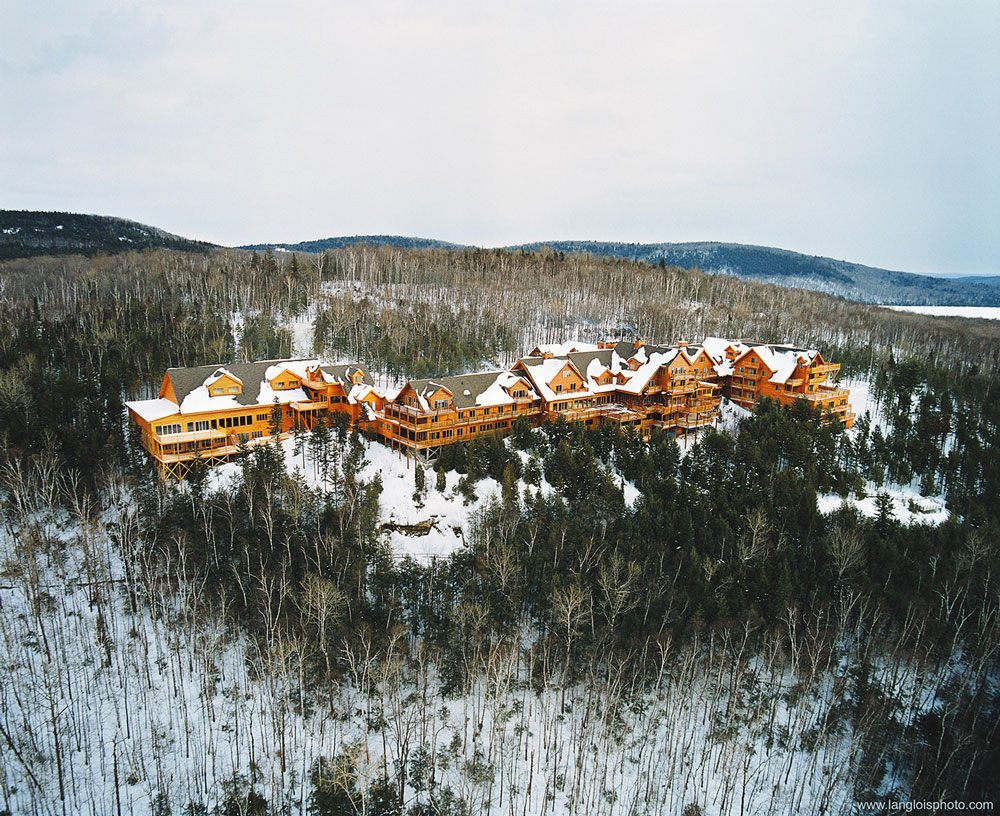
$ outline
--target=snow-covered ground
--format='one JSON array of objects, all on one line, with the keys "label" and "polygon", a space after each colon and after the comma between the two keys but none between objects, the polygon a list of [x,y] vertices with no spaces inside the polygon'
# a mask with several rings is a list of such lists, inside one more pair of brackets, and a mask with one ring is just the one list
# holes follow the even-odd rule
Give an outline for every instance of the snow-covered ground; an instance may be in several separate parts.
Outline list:
[{"label": "snow-covered ground", "polygon": [[910,306],[892,305],[883,307],[891,310],[912,312],[931,316],[976,318],[1000,320],[1000,307],[960,306]]},{"label": "snow-covered ground", "polygon": [[[377,475],[382,482],[381,507],[381,522],[389,524],[412,525],[428,521],[433,522],[430,532],[423,535],[413,534],[387,529],[388,542],[396,556],[409,556],[422,562],[438,557],[446,557],[465,545],[473,516],[487,504],[500,496],[500,485],[493,479],[486,476],[475,484],[475,500],[468,504],[457,488],[461,475],[453,471],[445,473],[446,486],[443,492],[436,489],[437,474],[432,468],[424,465],[425,490],[420,503],[414,502],[416,461],[375,441],[363,440],[365,447],[365,463],[359,475],[360,480],[370,481]],[[290,436],[282,441],[286,467],[289,473],[298,471],[311,487],[325,488],[319,475],[307,454],[295,453],[295,439]],[[210,470],[207,485],[209,490],[231,486],[239,472],[239,463],[232,462]],[[613,473],[616,483],[621,487],[627,506],[633,506],[641,494],[633,483]],[[538,487],[528,485],[521,479],[518,484],[518,495],[539,490],[548,495],[554,490],[543,477]],[[529,457],[524,452],[520,452],[523,464]]]},{"label": "snow-covered ground", "polygon": [[[950,514],[946,507],[944,498],[940,495],[929,497],[922,496],[914,486],[889,485],[880,489],[891,497],[893,515],[904,524],[924,524],[937,525],[947,520]],[[877,516],[876,497],[877,488],[869,483],[867,497],[863,499],[852,498],[844,499],[834,494],[821,494],[817,496],[817,502],[820,512],[831,513],[843,504],[854,505],[863,516],[871,518]]]},{"label": "snow-covered ground", "polygon": [[[644,814],[675,815],[694,802],[706,816],[734,813],[838,813],[850,808],[857,733],[823,726],[839,686],[826,674],[810,685],[786,663],[783,643],[769,659],[729,662],[727,649],[665,651],[665,670],[655,687],[630,697],[620,677],[563,687],[558,672],[547,683],[530,682],[520,643],[490,658],[490,681],[474,682],[457,700],[440,697],[433,665],[390,657],[394,670],[344,680],[320,695],[317,705],[302,709],[295,644],[276,642],[267,657],[251,642],[228,629],[195,586],[161,586],[156,615],[142,602],[132,611],[128,593],[92,581],[120,580],[125,572],[103,524],[83,529],[63,516],[43,526],[46,536],[61,543],[26,555],[6,530],[0,532],[0,558],[7,566],[0,592],[0,647],[4,656],[0,679],[5,743],[0,775],[0,805],[13,813],[151,814],[157,795],[179,814],[193,801],[213,809],[234,773],[251,779],[275,812],[305,813],[309,770],[316,758],[350,753],[356,760],[362,788],[421,746],[434,758],[436,779],[466,801],[471,812]],[[891,666],[883,685],[912,674],[925,694],[929,673]],[[407,808],[419,794],[408,785],[405,794]]]}]

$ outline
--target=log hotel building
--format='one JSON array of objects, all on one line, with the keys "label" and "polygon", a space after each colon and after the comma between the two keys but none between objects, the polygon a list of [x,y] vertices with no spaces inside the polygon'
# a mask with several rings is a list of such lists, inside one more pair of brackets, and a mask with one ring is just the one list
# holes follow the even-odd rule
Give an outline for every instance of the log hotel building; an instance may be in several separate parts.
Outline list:
[{"label": "log hotel building", "polygon": [[280,412],[280,426],[283,433],[297,427],[311,428],[317,417],[338,412],[346,413],[352,423],[363,428],[383,402],[375,390],[369,373],[361,365],[326,365],[317,360],[292,359],[167,369],[157,399],[126,402],[130,418],[139,429],[142,447],[150,454],[163,474],[183,478],[197,458],[210,465],[222,463],[246,448],[268,440],[275,410]]},{"label": "log hotel building", "polygon": [[854,424],[846,390],[829,383],[841,366],[826,362],[818,352],[781,345],[752,344],[709,337],[700,344],[650,345],[641,341],[591,344],[574,342],[538,346],[509,369],[409,381],[390,399],[379,393],[362,365],[328,365],[305,359],[168,369],[158,398],[126,403],[131,418],[141,430],[141,442],[165,474],[182,478],[197,457],[214,465],[269,437],[275,400],[281,413],[281,431],[313,426],[317,417],[340,411],[346,413],[353,424],[393,448],[432,459],[443,445],[466,441],[487,433],[508,433],[515,420],[523,416],[533,426],[562,417],[587,424],[611,423],[648,438],[654,428],[681,436],[713,424],[723,395],[746,409],[765,396],[787,405],[802,397],[847,428]]}]

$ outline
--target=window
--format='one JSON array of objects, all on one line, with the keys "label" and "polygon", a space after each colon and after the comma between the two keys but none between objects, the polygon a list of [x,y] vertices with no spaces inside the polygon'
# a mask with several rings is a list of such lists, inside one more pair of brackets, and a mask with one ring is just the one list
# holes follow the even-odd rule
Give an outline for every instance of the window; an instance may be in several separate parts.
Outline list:
[{"label": "window", "polygon": [[215,396],[220,395],[222,394],[224,389],[220,388],[213,388],[212,391],[212,395]]},{"label": "window", "polygon": [[182,432],[182,426],[179,424],[170,424],[157,427],[156,431],[158,435],[164,435],[177,434]]},{"label": "window", "polygon": [[239,389],[240,390],[238,386],[231,386],[227,389],[228,393],[239,393]]},{"label": "window", "polygon": [[207,420],[202,421],[198,421],[194,423],[194,427],[195,431],[209,430],[210,426],[210,422]]},{"label": "window", "polygon": [[557,384],[555,389],[557,393],[561,393],[562,389],[562,385],[561,384]]},{"label": "window", "polygon": [[262,431],[253,431],[251,434],[251,439],[257,439],[262,437],[263,433]]},{"label": "window", "polygon": [[567,378],[571,376],[571,372],[569,369],[565,369],[564,371],[563,369],[562,376],[563,378]]}]

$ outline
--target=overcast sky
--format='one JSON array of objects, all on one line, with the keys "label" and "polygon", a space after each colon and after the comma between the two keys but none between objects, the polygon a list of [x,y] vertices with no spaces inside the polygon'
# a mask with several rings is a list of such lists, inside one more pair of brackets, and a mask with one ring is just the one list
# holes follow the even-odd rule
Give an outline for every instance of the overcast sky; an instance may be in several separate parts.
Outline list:
[{"label": "overcast sky", "polygon": [[226,245],[376,233],[414,235],[489,246],[546,239],[646,241],[721,240],[770,245],[908,271],[1000,273],[1000,1],[712,0],[629,2],[476,2],[168,0],[156,3],[103,0],[2,0],[0,31],[0,207],[113,214]]}]

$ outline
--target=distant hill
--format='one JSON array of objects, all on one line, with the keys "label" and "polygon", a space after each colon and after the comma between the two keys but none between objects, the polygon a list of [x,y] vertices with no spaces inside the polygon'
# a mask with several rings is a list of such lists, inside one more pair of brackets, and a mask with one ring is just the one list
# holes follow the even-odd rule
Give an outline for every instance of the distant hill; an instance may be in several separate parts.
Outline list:
[{"label": "distant hill", "polygon": [[660,263],[687,268],[697,267],[712,274],[728,274],[784,286],[816,290],[863,302],[908,305],[949,305],[1000,306],[1000,285],[992,280],[979,278],[952,280],[870,267],[859,264],[818,256],[811,256],[787,250],[751,245],[711,242],[636,244],[584,241],[552,241],[526,244],[507,248],[534,250],[548,248],[554,251],[630,259],[655,264]]},{"label": "distant hill", "polygon": [[[850,262],[761,246],[713,242],[644,244],[588,241],[549,241],[506,246],[507,251],[549,251],[585,254],[690,268],[696,267],[711,274],[728,274],[788,287],[815,290],[862,302],[905,305],[945,305],[1000,306],[1000,278],[969,277],[956,280],[881,269]],[[287,244],[278,243],[248,245],[242,249],[318,252],[362,243],[409,248],[467,249],[472,247],[431,239],[395,236],[368,235],[331,238]]]},{"label": "distant hill", "polygon": [[[789,287],[815,290],[862,302],[899,305],[1000,306],[1000,277],[936,277],[881,269],[834,259],[761,246],[714,242],[645,244],[590,241],[552,241],[521,244],[501,248],[510,251],[547,251],[584,254],[689,268],[697,267],[711,274],[727,274]],[[154,248],[204,252],[212,249],[214,245],[177,236],[154,227],[119,218],[61,213],[0,210],[0,259],[49,255],[113,253]],[[361,244],[417,249],[465,250],[474,247],[433,239],[385,235],[357,235],[291,243],[262,243],[243,246],[238,249],[315,253]]]},{"label": "distant hill", "polygon": [[293,252],[307,252],[316,253],[361,244],[367,244],[375,246],[389,246],[410,249],[436,249],[457,250],[466,249],[471,247],[439,240],[399,236],[379,235],[337,237],[294,243],[273,243],[246,245],[237,248],[241,249],[262,251],[268,249]]},{"label": "distant hill", "polygon": [[0,259],[7,259],[40,256],[79,254],[91,256],[103,253],[111,254],[134,250],[161,249],[202,252],[212,249],[214,245],[177,236],[157,228],[115,217],[54,212],[0,210]]}]

